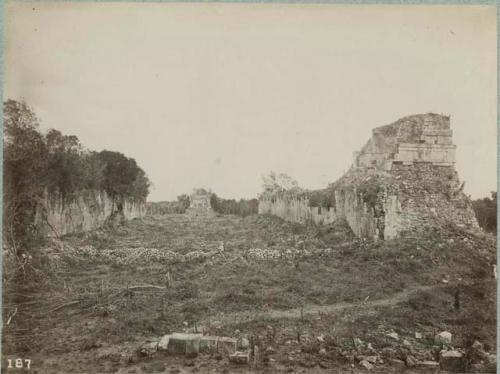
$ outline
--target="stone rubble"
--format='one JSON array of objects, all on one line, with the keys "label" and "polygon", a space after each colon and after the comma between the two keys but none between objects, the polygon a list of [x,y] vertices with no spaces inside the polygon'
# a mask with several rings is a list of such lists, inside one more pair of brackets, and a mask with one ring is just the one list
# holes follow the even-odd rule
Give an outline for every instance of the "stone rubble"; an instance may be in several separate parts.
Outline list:
[{"label": "stone rubble", "polygon": [[435,336],[434,341],[436,345],[450,345],[452,341],[452,335],[451,333],[447,331],[443,331]]}]

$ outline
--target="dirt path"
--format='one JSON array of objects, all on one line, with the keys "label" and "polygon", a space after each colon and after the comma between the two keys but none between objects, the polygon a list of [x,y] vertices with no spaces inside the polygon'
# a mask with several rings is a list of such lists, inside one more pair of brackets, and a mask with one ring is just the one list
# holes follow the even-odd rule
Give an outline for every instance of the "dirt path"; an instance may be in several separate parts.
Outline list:
[{"label": "dirt path", "polygon": [[408,300],[412,294],[418,291],[428,291],[440,286],[416,286],[394,294],[389,297],[379,299],[354,302],[343,302],[327,305],[307,305],[302,308],[297,308],[285,310],[275,310],[271,309],[266,311],[254,313],[250,312],[238,312],[226,314],[220,314],[209,319],[214,320],[218,320],[226,324],[246,322],[258,319],[292,319],[299,318],[303,315],[320,314],[325,314],[339,312],[348,309],[361,308],[365,310],[368,308],[392,306]]}]

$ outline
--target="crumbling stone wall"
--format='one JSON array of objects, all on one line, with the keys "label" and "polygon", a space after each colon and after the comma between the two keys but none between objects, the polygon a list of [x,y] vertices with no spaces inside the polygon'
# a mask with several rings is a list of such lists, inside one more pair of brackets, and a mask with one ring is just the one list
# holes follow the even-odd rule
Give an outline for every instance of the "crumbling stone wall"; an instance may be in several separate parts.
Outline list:
[{"label": "crumbling stone wall", "polygon": [[329,224],[334,222],[337,218],[336,212],[333,207],[311,207],[307,197],[299,198],[287,198],[278,196],[274,199],[260,199],[258,210],[259,214],[268,214],[275,215],[291,222],[303,223],[312,222],[318,224]]},{"label": "crumbling stone wall", "polygon": [[425,114],[406,117],[392,124],[375,129],[372,137],[360,152],[356,153],[353,167],[337,181],[330,186],[327,193],[334,194],[335,206],[324,211],[320,209],[321,215],[327,215],[319,219],[308,205],[307,199],[295,200],[277,198],[260,201],[259,213],[273,214],[290,221],[301,222],[330,223],[338,219],[345,219],[355,234],[360,237],[389,239],[411,231],[424,230],[430,226],[453,225],[468,229],[479,229],[470,199],[463,192],[464,183],[460,181],[454,166],[455,147],[452,143],[449,117],[433,114]]},{"label": "crumbling stone wall", "polygon": [[89,231],[100,227],[109,219],[115,217],[126,220],[138,217],[144,216],[146,212],[146,202],[118,199],[112,199],[105,191],[88,191],[79,195],[71,201],[65,201],[60,196],[46,195],[44,199],[37,210],[35,221],[35,226],[41,231],[50,236],[59,236],[74,233]]},{"label": "crumbling stone wall", "polygon": [[449,166],[454,165],[456,147],[452,142],[452,131],[450,127],[450,117],[441,115],[430,113],[405,117],[391,124],[373,129],[372,136],[361,150],[354,153],[354,167],[374,167],[386,170],[391,170],[393,163],[411,164],[418,162],[430,162],[436,165]]}]

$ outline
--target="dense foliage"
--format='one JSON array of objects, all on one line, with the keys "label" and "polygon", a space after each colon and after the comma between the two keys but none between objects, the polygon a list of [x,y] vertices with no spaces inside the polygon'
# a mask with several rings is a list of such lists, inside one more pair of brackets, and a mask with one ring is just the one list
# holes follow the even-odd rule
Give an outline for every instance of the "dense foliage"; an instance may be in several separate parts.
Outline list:
[{"label": "dense foliage", "polygon": [[62,198],[63,203],[67,203],[83,192],[91,190],[106,191],[117,203],[124,199],[132,199],[138,201],[144,201],[148,195],[150,183],[145,173],[132,158],[128,158],[121,153],[108,151],[95,152],[84,149],[76,136],[62,134],[59,130],[52,129],[45,133],[40,131],[39,122],[32,109],[26,103],[9,100],[4,103],[3,119],[4,123],[3,145],[4,149],[3,173],[4,203],[3,215],[4,221],[4,238],[12,244],[27,245],[26,241],[32,239],[35,233],[34,221],[37,210],[46,196]]},{"label": "dense foliage", "polygon": [[472,204],[479,224],[485,231],[491,232],[496,234],[497,230],[497,192],[491,191],[491,198],[487,197],[480,199],[473,200]]},{"label": "dense foliage", "polygon": [[242,216],[246,216],[258,213],[258,199],[241,199],[238,201],[234,199],[227,199],[219,198],[214,192],[211,196],[211,206],[217,213],[224,214],[232,214]]},{"label": "dense foliage", "polygon": [[147,215],[156,215],[177,214],[181,214],[185,213],[187,209],[190,205],[190,200],[188,194],[183,194],[178,196],[176,201],[147,202]]}]

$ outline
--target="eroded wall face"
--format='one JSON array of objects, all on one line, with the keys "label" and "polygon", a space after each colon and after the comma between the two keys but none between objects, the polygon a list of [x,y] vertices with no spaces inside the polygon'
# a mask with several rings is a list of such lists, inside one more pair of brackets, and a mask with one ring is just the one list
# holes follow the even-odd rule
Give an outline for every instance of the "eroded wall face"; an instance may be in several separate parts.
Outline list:
[{"label": "eroded wall face", "polygon": [[453,143],[449,117],[435,114],[424,114],[405,117],[392,124],[374,129],[372,136],[359,152],[355,152],[353,168],[333,184],[335,199],[335,207],[327,211],[309,207],[307,199],[297,200],[278,197],[272,200],[259,201],[259,213],[273,214],[290,221],[301,222],[329,223],[339,219],[345,219],[357,237],[390,239],[407,232],[417,232],[430,226],[451,225],[468,229],[479,229],[470,199],[462,191],[463,187],[454,168],[456,147]]},{"label": "eroded wall face", "polygon": [[448,117],[434,114],[426,114],[407,117],[398,121],[393,124],[374,129],[372,136],[360,152],[355,153],[354,167],[369,167],[387,170],[391,170],[393,162],[402,162],[406,164],[422,162],[431,163],[438,165],[455,165],[455,146],[452,141],[452,133]]},{"label": "eroded wall face", "polygon": [[126,220],[144,216],[146,212],[146,204],[142,202],[136,202],[128,200],[120,201],[115,201],[103,191],[91,191],[79,196],[70,202],[64,202],[62,198],[55,196],[46,196],[41,207],[37,210],[35,225],[50,236],[59,236],[74,233],[89,231],[100,227],[113,215],[118,212],[121,217]]}]

